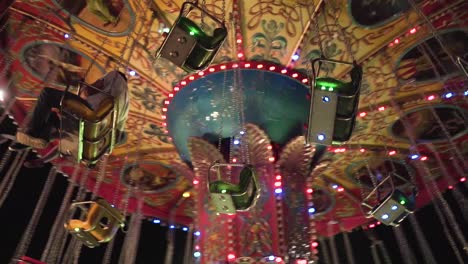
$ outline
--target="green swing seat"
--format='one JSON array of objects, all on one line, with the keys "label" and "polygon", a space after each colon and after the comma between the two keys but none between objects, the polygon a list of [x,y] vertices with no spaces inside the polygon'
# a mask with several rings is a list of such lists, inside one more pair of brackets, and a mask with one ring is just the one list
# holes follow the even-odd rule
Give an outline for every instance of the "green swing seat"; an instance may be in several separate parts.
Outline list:
[{"label": "green swing seat", "polygon": [[[200,71],[206,69],[211,63],[227,36],[227,30],[223,23],[202,9],[190,2],[185,2],[181,9],[181,13],[158,51],[156,56],[165,58],[184,70],[190,73]],[[212,36],[208,35],[198,24],[183,15],[183,10],[189,5],[196,8],[221,26],[218,28],[214,29]]]},{"label": "green swing seat", "polygon": [[259,197],[259,188],[257,180],[257,175],[251,166],[246,166],[241,170],[240,175],[239,184],[235,184],[220,180],[208,183],[212,201],[214,204],[218,213],[222,213],[233,214],[237,211],[247,211],[255,205]]}]

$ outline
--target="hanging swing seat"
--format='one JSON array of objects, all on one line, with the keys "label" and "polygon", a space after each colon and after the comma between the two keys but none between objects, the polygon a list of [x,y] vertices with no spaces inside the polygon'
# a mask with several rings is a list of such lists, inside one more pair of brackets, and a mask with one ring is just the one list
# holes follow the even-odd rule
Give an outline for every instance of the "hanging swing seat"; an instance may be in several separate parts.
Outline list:
[{"label": "hanging swing seat", "polygon": [[[107,93],[105,98],[96,109],[93,109],[82,101],[76,100],[71,97],[66,97],[64,92],[61,102],[60,119],[59,153],[72,156],[78,162],[82,162],[89,166],[94,166],[104,154],[111,152],[115,144],[116,133],[115,128],[116,112],[114,109],[114,98]],[[86,86],[96,89],[88,84]]]},{"label": "hanging swing seat", "polygon": [[123,228],[125,225],[125,216],[120,212],[109,204],[106,200],[100,198],[95,201],[76,202],[71,205],[70,212],[73,212],[75,208],[79,208],[85,213],[84,220],[76,219],[70,219],[65,223],[65,227],[69,233],[77,238],[87,246],[91,248],[98,246],[102,243],[109,242],[115,235],[119,228]]},{"label": "hanging swing seat", "polygon": [[[413,213],[416,207],[416,202],[417,188],[413,185],[412,194],[407,194],[400,190],[394,187],[392,177],[397,177],[403,180],[406,180],[395,173],[392,173],[379,183],[363,201],[362,205],[370,209],[366,214],[369,217],[373,217],[385,225],[397,226],[411,213]],[[383,184],[388,181],[390,184],[390,189],[383,199],[378,199],[377,204],[373,206],[369,205],[369,201],[373,195],[379,192],[383,188]]]},{"label": "hanging swing seat", "polygon": [[[177,66],[190,73],[197,72],[206,69],[211,63],[227,36],[227,29],[223,23],[205,10],[190,2],[185,2],[182,6],[179,16],[156,54],[156,57],[162,57],[170,61]],[[198,24],[187,17],[188,13],[193,9],[197,9],[202,13],[202,17],[205,16],[216,23],[219,27],[213,30],[211,35]]]},{"label": "hanging swing seat", "polygon": [[[231,214],[238,212],[246,211],[255,206],[260,194],[256,172],[252,166],[248,165],[247,166],[241,165],[243,167],[239,176],[239,184],[234,184],[230,182],[219,180],[211,182],[209,179],[208,186],[212,203],[213,203],[218,213]],[[221,179],[219,167],[222,166],[237,166],[240,164],[221,164],[217,163],[212,167],[218,167],[217,174],[218,172],[218,179]]]},{"label": "hanging swing seat", "polygon": [[[312,61],[313,79],[311,93],[311,102],[309,114],[309,119],[307,135],[306,139],[308,143],[314,143],[324,145],[330,145],[333,141],[338,142],[345,142],[351,137],[355,124],[356,115],[359,99],[362,76],[362,67],[354,63],[322,59],[316,59]],[[351,81],[347,82],[339,79],[328,77],[318,77],[319,71],[315,70],[315,64],[321,62],[336,63],[354,65],[350,73]]]}]

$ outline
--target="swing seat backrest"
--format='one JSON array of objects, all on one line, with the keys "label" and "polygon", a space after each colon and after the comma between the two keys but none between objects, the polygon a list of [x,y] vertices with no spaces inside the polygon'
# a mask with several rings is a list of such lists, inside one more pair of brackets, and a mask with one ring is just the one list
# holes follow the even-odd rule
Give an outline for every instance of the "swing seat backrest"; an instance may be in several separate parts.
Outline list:
[{"label": "swing seat backrest", "polygon": [[114,236],[123,222],[124,222],[124,216],[119,211],[112,207],[104,199],[97,199],[91,206],[84,220],[71,219],[66,226],[69,231],[75,234],[82,234],[83,239],[90,241],[97,241],[91,244],[100,243],[105,243],[111,240]]},{"label": "swing seat backrest", "polygon": [[61,138],[60,152],[74,156],[78,163],[82,161],[89,165],[94,165],[100,158],[103,154],[111,152],[115,142],[115,136],[114,125],[116,117],[116,113],[114,110],[114,101],[112,97],[106,97],[100,104],[98,108],[94,110],[84,103],[80,101],[65,97],[62,103],[62,122],[70,125],[62,130],[62,135],[68,135]]}]

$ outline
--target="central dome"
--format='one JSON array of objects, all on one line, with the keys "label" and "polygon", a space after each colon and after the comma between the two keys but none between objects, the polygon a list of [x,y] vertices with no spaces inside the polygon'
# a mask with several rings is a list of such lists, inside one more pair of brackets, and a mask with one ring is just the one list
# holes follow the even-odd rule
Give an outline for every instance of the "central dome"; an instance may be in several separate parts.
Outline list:
[{"label": "central dome", "polygon": [[213,143],[217,142],[220,137],[225,138],[241,136],[241,106],[244,114],[244,122],[255,124],[265,131],[273,142],[283,144],[292,138],[303,134],[303,127],[307,120],[310,102],[308,88],[305,84],[287,75],[276,72],[241,68],[212,73],[188,83],[175,95],[168,107],[167,122],[169,133],[183,161],[191,161],[187,145],[188,138],[194,136],[203,138]]}]

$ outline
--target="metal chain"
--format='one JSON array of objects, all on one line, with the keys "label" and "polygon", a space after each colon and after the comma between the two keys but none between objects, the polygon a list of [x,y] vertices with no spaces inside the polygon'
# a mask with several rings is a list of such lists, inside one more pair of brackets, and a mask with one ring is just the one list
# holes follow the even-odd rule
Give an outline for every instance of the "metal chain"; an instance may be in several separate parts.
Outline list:
[{"label": "metal chain", "polygon": [[399,227],[392,227],[395,236],[398,242],[398,246],[401,254],[403,258],[404,263],[409,264],[417,263],[416,262],[416,260],[412,252],[409,244],[403,232],[403,230],[401,230],[401,226]]},{"label": "metal chain", "polygon": [[9,193],[11,190],[13,186],[17,176],[23,164],[23,163],[29,152],[30,151],[26,150],[18,153],[15,157],[7,172],[2,180],[0,184],[0,209],[7,198]]},{"label": "metal chain", "polygon": [[423,233],[416,217],[414,214],[410,214],[409,217],[410,222],[412,229],[415,232],[417,240],[417,245],[421,248],[423,257],[426,264],[437,264],[437,263],[433,255],[429,245]]},{"label": "metal chain", "polygon": [[[345,47],[346,49],[353,61],[356,61],[356,59],[352,50],[352,46],[350,41],[346,34],[345,30],[343,28],[339,23],[337,20],[336,23],[338,29],[343,37],[343,40],[345,44]],[[337,15],[337,18],[340,13],[341,12],[337,12],[337,9],[335,0],[331,0],[330,2],[334,11]]]}]

